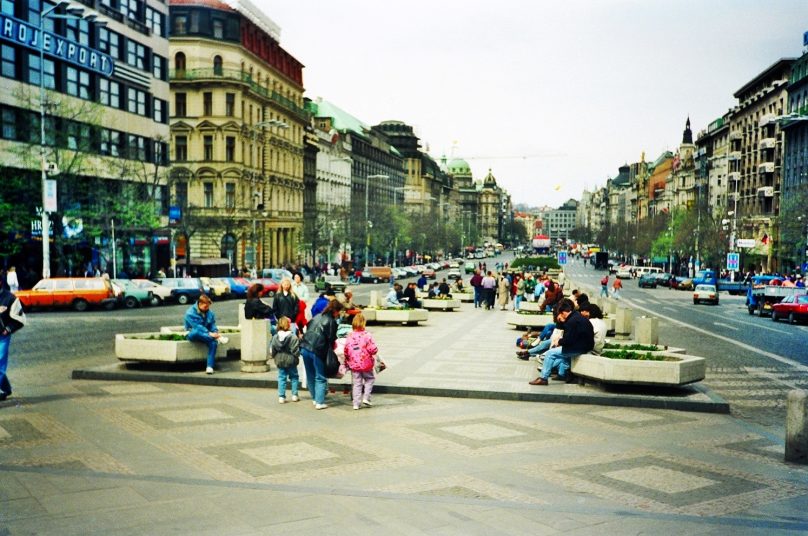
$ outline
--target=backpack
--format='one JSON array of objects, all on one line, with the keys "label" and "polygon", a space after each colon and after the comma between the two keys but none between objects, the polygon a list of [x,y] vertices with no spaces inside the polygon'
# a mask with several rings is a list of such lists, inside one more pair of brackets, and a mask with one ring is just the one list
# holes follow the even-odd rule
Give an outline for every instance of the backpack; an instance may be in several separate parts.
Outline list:
[{"label": "backpack", "polygon": [[601,285],[607,285],[608,283],[608,276],[604,276],[601,280]]},{"label": "backpack", "polygon": [[373,369],[374,363],[374,357],[367,348],[367,338],[364,334],[360,335],[353,335],[357,332],[353,332],[346,341],[345,353],[346,357],[346,361],[350,369],[361,372],[367,372]]}]

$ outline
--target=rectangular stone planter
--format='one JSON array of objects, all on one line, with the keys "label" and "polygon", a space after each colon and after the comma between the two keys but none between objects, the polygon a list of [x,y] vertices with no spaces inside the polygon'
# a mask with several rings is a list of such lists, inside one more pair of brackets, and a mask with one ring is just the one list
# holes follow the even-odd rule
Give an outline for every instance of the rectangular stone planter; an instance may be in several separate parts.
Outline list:
[{"label": "rectangular stone planter", "polygon": [[466,303],[470,303],[474,301],[474,297],[473,293],[469,293],[451,292],[452,298]]},{"label": "rectangular stone planter", "polygon": [[[207,357],[207,348],[204,344],[185,340],[171,341],[152,339],[148,337],[161,335],[153,333],[115,334],[115,353],[117,358],[122,361],[153,362],[188,362],[205,361]],[[216,358],[225,358],[228,349],[235,348],[232,337],[227,344],[219,344]]]},{"label": "rectangular stone planter", "polygon": [[664,352],[661,354],[671,359],[664,361],[649,361],[618,359],[612,359],[591,354],[585,354],[573,359],[571,370],[576,375],[607,383],[643,385],[678,386],[699,381],[704,379],[706,370],[706,362],[704,358]]},{"label": "rectangular stone planter", "polygon": [[[224,351],[221,355],[222,357],[226,356],[226,349],[241,349],[242,341],[241,326],[218,326],[221,333],[229,339]],[[163,326],[159,328],[161,334],[165,334],[180,333],[185,334],[187,333],[183,326]],[[220,343],[217,353],[217,357],[219,357],[223,347]]]},{"label": "rectangular stone planter", "polygon": [[[665,353],[682,354],[686,354],[686,349],[682,348],[675,347],[671,347],[657,344],[656,346],[662,348],[658,351],[650,351],[650,353],[655,354]],[[638,344],[638,342],[633,340],[613,340],[611,339],[606,342],[612,344],[623,346],[628,346]]]},{"label": "rectangular stone planter", "polygon": [[536,312],[536,313],[540,312],[540,308],[541,302],[528,302],[523,300],[520,304],[519,311]]},{"label": "rectangular stone planter", "polygon": [[506,322],[518,329],[521,328],[542,328],[548,323],[554,322],[552,314],[521,314],[514,312],[509,312],[507,316]]},{"label": "rectangular stone planter", "polygon": [[424,309],[366,309],[362,311],[367,321],[379,323],[405,323],[409,325],[414,325],[419,322],[428,320],[428,311]]},{"label": "rectangular stone planter", "polygon": [[460,300],[454,299],[426,299],[422,301],[422,309],[430,310],[451,311],[460,308],[461,305]]}]

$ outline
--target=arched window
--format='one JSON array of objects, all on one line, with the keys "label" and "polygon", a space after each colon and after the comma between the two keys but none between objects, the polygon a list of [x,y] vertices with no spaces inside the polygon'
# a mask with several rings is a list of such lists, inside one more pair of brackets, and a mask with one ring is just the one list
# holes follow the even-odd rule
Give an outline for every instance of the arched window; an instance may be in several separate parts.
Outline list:
[{"label": "arched window", "polygon": [[234,260],[234,254],[236,247],[237,240],[233,235],[228,233],[223,236],[221,240],[221,257],[229,259],[232,263]]},{"label": "arched window", "polygon": [[185,72],[186,68],[186,55],[182,52],[178,52],[175,56],[175,72],[177,76],[183,76]]},{"label": "arched window", "polygon": [[213,63],[214,75],[216,75],[221,76],[223,73],[222,60],[221,56],[216,55],[214,58]]}]

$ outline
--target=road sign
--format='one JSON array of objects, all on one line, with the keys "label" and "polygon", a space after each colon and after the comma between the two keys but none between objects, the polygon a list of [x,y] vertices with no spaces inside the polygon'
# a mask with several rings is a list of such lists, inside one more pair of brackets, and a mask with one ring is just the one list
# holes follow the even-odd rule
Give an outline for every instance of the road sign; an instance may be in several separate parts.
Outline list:
[{"label": "road sign", "polygon": [[751,248],[755,247],[756,243],[755,239],[737,239],[736,242],[736,246],[739,248]]},{"label": "road sign", "polygon": [[565,251],[559,251],[558,254],[558,264],[562,266],[566,265],[567,263],[567,252]]},{"label": "road sign", "polygon": [[737,271],[739,268],[739,257],[740,257],[739,253],[727,253],[727,271]]}]

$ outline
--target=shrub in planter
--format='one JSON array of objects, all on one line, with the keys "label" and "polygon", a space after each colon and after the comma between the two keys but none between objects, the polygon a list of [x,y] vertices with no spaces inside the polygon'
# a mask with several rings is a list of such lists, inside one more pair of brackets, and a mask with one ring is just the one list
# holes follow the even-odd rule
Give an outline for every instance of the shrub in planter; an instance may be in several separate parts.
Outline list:
[{"label": "shrub in planter", "polygon": [[638,351],[651,352],[664,351],[667,347],[656,345],[632,344],[623,345],[621,344],[609,343],[604,344],[604,350],[621,350]]}]

